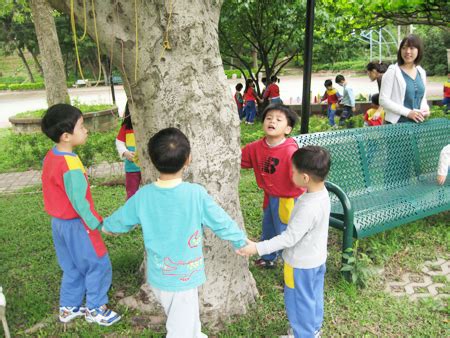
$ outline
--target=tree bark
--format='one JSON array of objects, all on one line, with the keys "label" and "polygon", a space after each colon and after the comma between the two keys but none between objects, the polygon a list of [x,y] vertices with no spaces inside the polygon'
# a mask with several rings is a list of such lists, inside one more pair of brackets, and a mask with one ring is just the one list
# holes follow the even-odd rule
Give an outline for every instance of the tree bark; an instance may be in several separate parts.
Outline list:
[{"label": "tree bark", "polygon": [[[142,166],[143,178],[148,182],[157,179],[157,172],[151,164],[146,148],[149,138],[162,128],[177,127],[185,133],[191,142],[193,161],[185,176],[186,180],[202,184],[222,207],[242,226],[243,220],[239,205],[238,186],[240,174],[240,133],[239,120],[234,108],[231,92],[226,82],[218,45],[218,23],[222,0],[172,1],[156,0],[137,2],[140,6],[135,10],[133,1],[97,2],[95,6],[100,47],[105,55],[110,57],[112,41],[114,43],[113,64],[121,71],[130,106],[137,143],[137,150]],[[248,268],[248,260],[236,255],[229,244],[217,238],[210,232],[206,230],[204,247],[207,281],[200,289],[201,317],[203,322],[216,329],[231,316],[245,314],[248,306],[257,297],[255,282]],[[143,284],[140,294],[126,300],[127,304],[151,312],[155,312],[155,301],[148,287]],[[70,13],[69,1],[48,0],[52,5],[66,13]],[[138,60],[136,74],[135,69],[135,11],[138,24]],[[91,6],[88,6],[88,33],[94,37],[94,24]],[[171,49],[162,49],[167,26],[171,28],[168,35]],[[76,18],[83,22],[82,6],[75,1]]]},{"label": "tree bark", "polygon": [[63,61],[55,24],[52,14],[52,9],[46,0],[30,0],[30,7],[32,14],[40,51],[46,91],[47,101],[49,107],[55,104],[60,103],[70,102],[68,93]]},{"label": "tree bark", "polygon": [[28,75],[31,82],[34,83],[35,81],[31,70],[24,54],[21,48],[19,46],[17,49],[18,54],[27,70]]}]

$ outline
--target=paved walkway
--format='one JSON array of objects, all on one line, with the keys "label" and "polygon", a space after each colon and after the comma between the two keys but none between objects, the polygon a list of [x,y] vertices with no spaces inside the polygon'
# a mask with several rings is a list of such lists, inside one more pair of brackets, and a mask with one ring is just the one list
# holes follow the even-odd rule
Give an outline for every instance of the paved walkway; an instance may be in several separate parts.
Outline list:
[{"label": "paved walkway", "polygon": [[397,297],[405,296],[414,301],[419,299],[428,297],[445,299],[449,299],[450,295],[446,287],[446,283],[450,282],[450,260],[448,259],[439,258],[436,262],[426,261],[421,269],[422,273],[406,273],[401,276],[401,281],[392,281],[387,283],[385,291]]},{"label": "paved walkway", "polygon": [[[31,171],[0,174],[0,194],[15,192],[21,189],[41,184],[41,171],[37,170],[29,170]],[[90,178],[102,178],[122,175],[124,174],[123,167],[123,162],[109,163],[104,162],[94,167],[90,167],[88,170],[88,174]]]}]

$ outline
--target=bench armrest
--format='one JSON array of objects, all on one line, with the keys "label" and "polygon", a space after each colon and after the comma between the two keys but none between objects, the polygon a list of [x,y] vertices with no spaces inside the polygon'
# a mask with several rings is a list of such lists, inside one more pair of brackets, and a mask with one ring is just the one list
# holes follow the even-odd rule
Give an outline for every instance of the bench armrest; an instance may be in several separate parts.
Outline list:
[{"label": "bench armrest", "polygon": [[345,211],[350,211],[353,213],[352,205],[350,200],[344,191],[337,185],[331,182],[327,181],[326,180],[325,185],[328,191],[334,193],[337,197],[341,203],[343,207],[345,214]]},{"label": "bench armrest", "polygon": [[[353,227],[354,213],[353,207],[351,202],[346,193],[337,185],[331,182],[327,181],[326,180],[325,185],[328,191],[334,193],[337,197],[342,205],[344,213],[344,220],[343,218],[344,225],[344,229],[342,230],[346,231],[346,228]],[[347,233],[351,233],[349,228]]]}]

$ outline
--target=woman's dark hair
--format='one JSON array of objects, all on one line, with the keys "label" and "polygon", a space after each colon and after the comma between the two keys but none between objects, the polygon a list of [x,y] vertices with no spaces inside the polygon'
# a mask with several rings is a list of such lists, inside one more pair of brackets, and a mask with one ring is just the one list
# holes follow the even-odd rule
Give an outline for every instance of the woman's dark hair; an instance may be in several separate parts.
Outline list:
[{"label": "woman's dark hair", "polygon": [[268,112],[275,110],[282,112],[286,117],[287,120],[290,127],[294,128],[295,124],[298,119],[297,114],[291,110],[288,106],[279,103],[275,103],[273,104],[269,104],[265,109],[263,112],[262,117],[262,121],[264,121],[266,116]]},{"label": "woman's dark hair", "polygon": [[65,132],[72,134],[74,130],[76,124],[79,119],[83,116],[80,110],[77,108],[68,104],[57,104],[50,107],[46,112],[42,119],[41,124],[41,129],[44,134],[56,143],[60,143],[60,138]]},{"label": "woman's dark hair", "polygon": [[397,61],[398,65],[403,65],[404,61],[401,55],[401,51],[404,46],[409,47],[414,47],[418,49],[418,53],[416,58],[414,61],[414,65],[419,65],[422,59],[423,55],[423,44],[421,40],[417,35],[411,34],[410,34],[401,41],[398,51],[397,56]]},{"label": "woman's dark hair", "polygon": [[179,129],[171,127],[161,130],[151,137],[148,143],[148,152],[152,162],[158,171],[162,173],[172,174],[177,172],[182,169],[191,152],[190,144],[188,138]]},{"label": "woman's dark hair", "polygon": [[124,118],[121,125],[124,126],[125,124],[126,129],[132,130],[133,128],[131,117],[131,116],[128,105],[128,100],[125,107],[124,116]]},{"label": "woman's dark hair", "polygon": [[378,62],[372,61],[367,64],[366,69],[368,71],[376,70],[378,73],[383,74],[387,71],[389,65],[383,62]]},{"label": "woman's dark hair", "polygon": [[246,81],[246,85],[245,88],[244,93],[246,93],[251,85],[252,84],[255,82],[251,79],[247,79]]},{"label": "woman's dark hair", "polygon": [[331,79],[327,79],[326,81],[325,79],[324,85],[325,87],[329,87],[332,86],[332,80]]},{"label": "woman's dark hair", "polygon": [[241,91],[243,87],[242,83],[238,83],[235,87],[235,88],[237,91]]},{"label": "woman's dark hair", "polygon": [[298,149],[292,156],[292,162],[297,171],[302,172],[314,177],[316,180],[323,181],[325,180],[327,176],[330,169],[331,163],[330,154],[325,148],[317,146],[307,146]]},{"label": "woman's dark hair", "polygon": [[379,94],[377,93],[375,94],[373,94],[371,98],[372,105],[373,104],[379,106]]}]

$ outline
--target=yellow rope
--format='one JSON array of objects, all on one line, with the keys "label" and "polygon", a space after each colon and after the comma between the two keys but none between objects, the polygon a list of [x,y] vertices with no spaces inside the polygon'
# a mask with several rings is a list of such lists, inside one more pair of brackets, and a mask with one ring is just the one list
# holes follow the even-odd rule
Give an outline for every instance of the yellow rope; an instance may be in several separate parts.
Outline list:
[{"label": "yellow rope", "polygon": [[163,57],[165,50],[171,50],[171,45],[169,39],[169,33],[171,21],[171,19],[173,11],[173,5],[172,0],[169,0],[169,13],[167,25],[166,30],[164,36],[163,44],[163,48],[160,55],[160,59]]},{"label": "yellow rope", "polygon": [[136,44],[135,53],[135,78],[135,82],[137,82],[137,78],[138,62],[138,19],[137,4],[137,0],[134,1],[135,7],[135,46]]},{"label": "yellow rope", "polygon": [[93,17],[94,23],[94,27],[96,42],[97,52],[98,58],[98,62],[99,72],[95,86],[98,86],[99,82],[100,82],[102,69],[101,59],[99,43],[97,28],[96,21],[95,7],[94,0],[91,1],[92,5]]},{"label": "yellow rope", "polygon": [[77,40],[75,21],[74,6],[73,0],[71,0],[70,6],[71,4],[71,15],[70,15],[72,31],[73,35],[73,39],[75,47],[75,51],[76,55],[78,69],[81,77],[84,81],[85,80],[81,67],[80,59],[79,54],[77,42],[78,38]]}]

